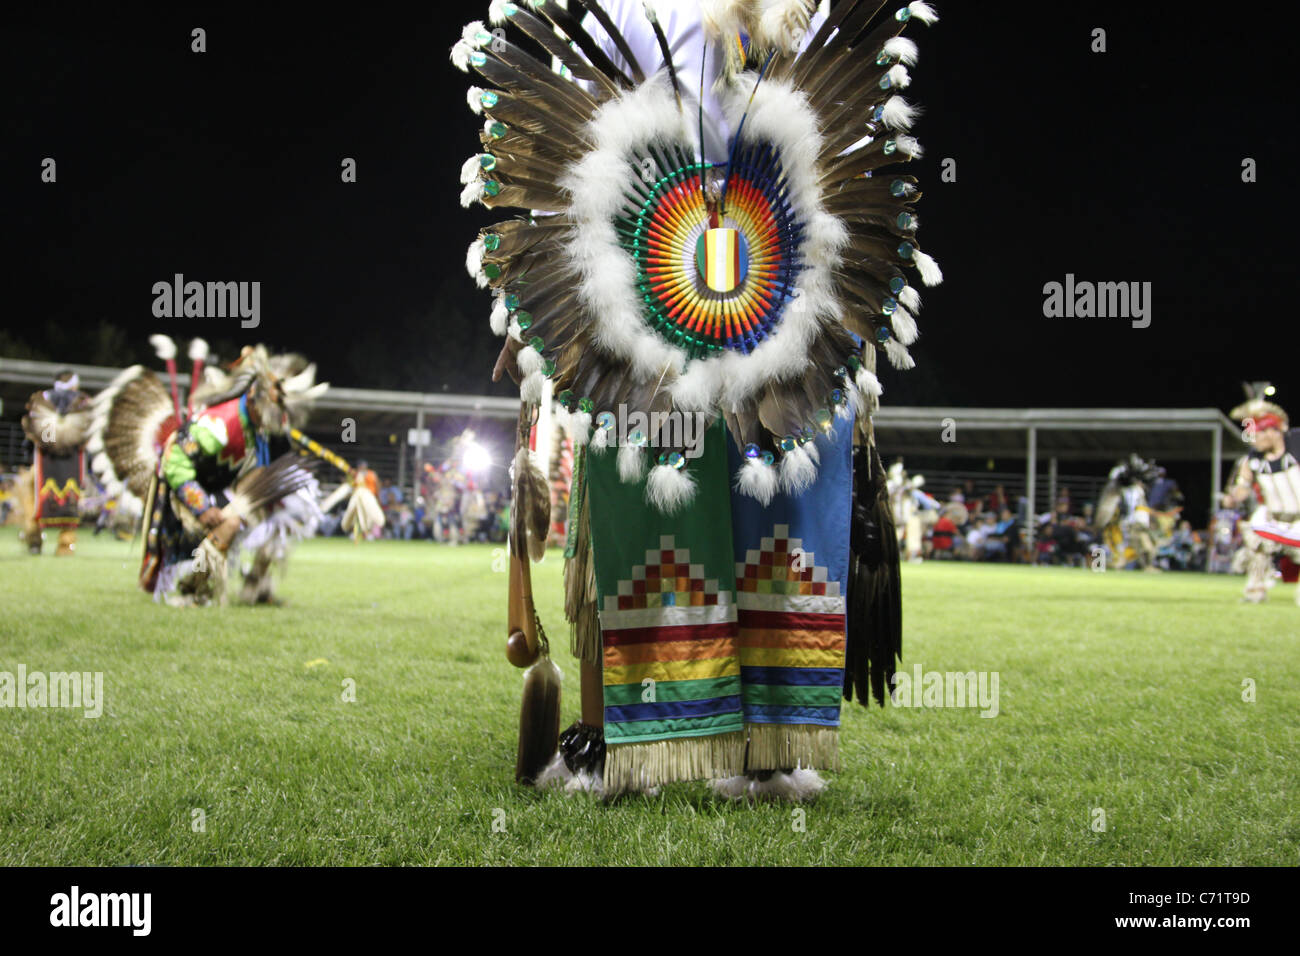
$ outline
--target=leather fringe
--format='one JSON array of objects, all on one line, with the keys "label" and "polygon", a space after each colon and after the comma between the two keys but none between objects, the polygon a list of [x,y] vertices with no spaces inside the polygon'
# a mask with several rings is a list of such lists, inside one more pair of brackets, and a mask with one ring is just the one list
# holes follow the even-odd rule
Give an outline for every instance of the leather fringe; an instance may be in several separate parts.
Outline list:
[{"label": "leather fringe", "polygon": [[584,663],[599,665],[603,659],[601,635],[597,611],[598,605],[596,580],[591,548],[588,497],[584,494],[577,515],[578,522],[575,540],[574,556],[567,561],[565,567],[565,614],[571,625],[571,653]]},{"label": "leather fringe", "polygon": [[724,734],[641,743],[607,745],[604,779],[605,793],[612,794],[633,791],[641,791],[668,783],[735,776],[744,772],[746,737],[744,731]]},{"label": "leather fringe", "polygon": [[746,732],[750,738],[745,771],[768,770],[788,770],[794,768],[840,770],[840,763],[838,749],[838,728],[814,725],[746,724]]}]

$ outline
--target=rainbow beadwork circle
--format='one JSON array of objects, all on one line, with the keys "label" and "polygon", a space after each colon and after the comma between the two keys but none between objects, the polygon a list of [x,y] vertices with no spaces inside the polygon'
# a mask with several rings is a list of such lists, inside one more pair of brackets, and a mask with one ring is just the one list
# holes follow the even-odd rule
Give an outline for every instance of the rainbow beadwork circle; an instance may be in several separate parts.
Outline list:
[{"label": "rainbow beadwork circle", "polygon": [[647,323],[668,341],[697,359],[726,350],[748,353],[776,330],[801,268],[798,249],[803,229],[784,192],[784,177],[769,150],[751,157],[747,152],[732,167],[720,196],[708,199],[703,179],[714,166],[687,162],[645,186],[637,213],[617,223],[623,244],[635,261],[637,282]]}]

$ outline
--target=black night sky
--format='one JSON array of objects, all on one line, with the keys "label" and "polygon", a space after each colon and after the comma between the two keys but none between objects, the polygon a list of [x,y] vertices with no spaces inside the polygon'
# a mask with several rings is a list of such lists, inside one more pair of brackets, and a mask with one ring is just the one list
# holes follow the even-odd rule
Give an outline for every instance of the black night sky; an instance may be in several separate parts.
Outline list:
[{"label": "black night sky", "polygon": [[[267,11],[225,5],[145,12],[114,7],[86,15],[50,5],[8,13],[4,41],[10,98],[4,156],[7,290],[0,355],[105,364],[151,359],[147,334],[203,335],[224,355],[250,337],[307,352],[335,385],[508,394],[487,380],[498,345],[487,327],[488,301],[463,270],[464,248],[491,213],[459,208],[457,171],[478,142],[462,93],[470,81],[446,60],[463,22],[487,13],[483,3]],[[1296,336],[1293,308],[1296,132],[1291,37],[1264,9],[1205,17],[1177,4],[1027,5],[949,1],[934,28],[912,28],[922,52],[909,97],[926,109],[916,131],[928,154],[913,166],[923,188],[921,243],[944,267],[946,284],[927,293],[914,371],[884,375],[887,402],[921,405],[1231,407],[1243,379],[1272,379],[1286,404]],[[256,333],[243,333],[235,319],[154,319],[151,286],[179,272],[197,280],[261,280],[263,321]],[[1086,280],[1152,283],[1152,326],[1134,330],[1125,319],[1043,318],[1043,285],[1069,273]],[[339,182],[343,157],[358,161],[358,183]],[[207,53],[190,52],[190,30],[207,30]],[[41,160],[57,160],[57,184],[40,182]],[[957,182],[939,182],[940,162],[955,159]],[[1090,52],[1095,27],[1106,29],[1107,53]],[[1245,157],[1257,161],[1258,182],[1241,181]]]}]

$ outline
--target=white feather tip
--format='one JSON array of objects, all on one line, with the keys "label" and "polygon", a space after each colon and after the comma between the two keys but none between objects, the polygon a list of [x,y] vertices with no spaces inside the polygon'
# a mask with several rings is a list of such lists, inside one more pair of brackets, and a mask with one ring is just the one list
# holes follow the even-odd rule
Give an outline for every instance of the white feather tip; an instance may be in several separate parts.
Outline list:
[{"label": "white feather tip", "polygon": [[174,340],[168,336],[160,334],[156,334],[149,337],[150,344],[154,347],[157,357],[165,361],[172,359],[177,355],[177,348]]},{"label": "white feather tip", "polygon": [[650,471],[646,484],[646,498],[656,509],[665,514],[672,514],[678,511],[693,498],[696,486],[694,478],[686,468],[678,468],[666,464],[654,466]]}]

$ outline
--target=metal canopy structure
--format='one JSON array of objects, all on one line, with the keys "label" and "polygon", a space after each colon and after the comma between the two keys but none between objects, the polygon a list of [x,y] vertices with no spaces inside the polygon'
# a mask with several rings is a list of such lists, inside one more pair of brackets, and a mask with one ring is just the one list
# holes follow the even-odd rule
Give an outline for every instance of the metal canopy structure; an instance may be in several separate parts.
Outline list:
[{"label": "metal canopy structure", "polygon": [[[879,446],[891,455],[1024,458],[1026,465],[1026,493],[1029,515],[1037,514],[1035,495],[1038,461],[1047,459],[1049,470],[1049,507],[1055,496],[1057,465],[1059,460],[1094,460],[1117,461],[1134,452],[1163,461],[1210,461],[1210,514],[1215,510],[1222,480],[1224,458],[1235,459],[1244,452],[1242,432],[1220,409],[996,409],[921,407],[882,408],[873,421]],[[1034,522],[1026,528],[1032,544]]]},{"label": "metal canopy structure", "polygon": [[[883,406],[876,414],[873,428],[886,455],[1025,459],[1029,514],[1036,514],[1034,496],[1038,462],[1045,458],[1054,478],[1058,460],[1118,460],[1134,452],[1166,461],[1209,461],[1211,473],[1211,512],[1222,481],[1222,461],[1243,454],[1242,432],[1220,409],[1022,409]],[[515,420],[520,402],[513,398],[332,387],[317,403],[317,410],[342,412],[353,417],[363,416],[390,429],[424,426],[426,417],[461,416]],[[0,395],[5,401],[5,417],[17,417],[32,387],[50,383],[60,370],[68,367],[77,372],[84,388],[94,391],[107,385],[121,369],[0,358]],[[182,388],[189,378],[182,374]]]}]

